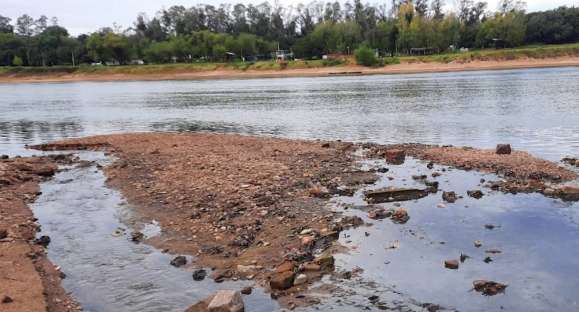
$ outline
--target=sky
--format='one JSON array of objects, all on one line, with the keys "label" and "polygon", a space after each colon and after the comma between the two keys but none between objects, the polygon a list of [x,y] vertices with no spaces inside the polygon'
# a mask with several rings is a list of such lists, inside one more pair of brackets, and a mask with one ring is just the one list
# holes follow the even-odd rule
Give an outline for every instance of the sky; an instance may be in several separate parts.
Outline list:
[{"label": "sky", "polygon": [[[111,26],[115,23],[124,28],[131,26],[138,13],[143,12],[150,16],[154,16],[156,12],[165,7],[169,7],[173,5],[182,5],[188,7],[201,3],[208,4],[231,3],[260,3],[265,1],[206,0],[78,0],[0,0],[0,15],[12,18],[14,22],[19,15],[26,14],[36,18],[43,14],[50,18],[54,16],[58,18],[59,24],[67,28],[71,34],[75,35],[92,32],[102,27]],[[537,11],[551,9],[564,5],[570,6],[579,5],[579,0],[527,0],[527,11]],[[487,0],[490,9],[495,10],[498,0]],[[290,0],[288,1],[278,1],[286,6],[299,3],[299,0]],[[379,1],[370,0],[361,2],[375,3]],[[447,0],[446,3],[453,3],[453,0]],[[306,3],[311,1],[301,1]]]}]

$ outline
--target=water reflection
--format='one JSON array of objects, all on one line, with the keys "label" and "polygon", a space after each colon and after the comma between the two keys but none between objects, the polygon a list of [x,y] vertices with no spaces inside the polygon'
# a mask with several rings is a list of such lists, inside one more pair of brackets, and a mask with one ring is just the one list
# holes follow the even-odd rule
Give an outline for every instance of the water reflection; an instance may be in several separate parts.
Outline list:
[{"label": "water reflection", "polygon": [[545,69],[387,76],[264,79],[213,81],[81,82],[77,83],[0,85],[0,148],[3,153],[23,153],[22,144],[66,137],[136,131],[168,130],[177,131],[211,131],[317,139],[336,139],[385,143],[414,142],[492,147],[498,142],[509,142],[516,148],[525,149],[546,158],[557,160],[564,154],[579,154],[579,102],[577,96],[578,68]]}]

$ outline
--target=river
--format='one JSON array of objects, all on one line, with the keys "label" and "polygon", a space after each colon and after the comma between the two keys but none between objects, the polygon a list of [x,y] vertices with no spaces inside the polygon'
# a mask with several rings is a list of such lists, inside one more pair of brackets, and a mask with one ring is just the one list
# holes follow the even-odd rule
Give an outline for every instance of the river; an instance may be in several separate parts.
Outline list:
[{"label": "river", "polygon": [[579,154],[579,68],[542,69],[380,76],[260,79],[250,80],[96,82],[0,84],[0,151],[11,154],[24,154],[23,144],[48,141],[63,138],[131,131],[209,131],[315,139],[336,139],[385,143],[412,142],[494,147],[497,142],[511,143],[516,148],[527,150],[546,158],[558,161],[563,154]]}]

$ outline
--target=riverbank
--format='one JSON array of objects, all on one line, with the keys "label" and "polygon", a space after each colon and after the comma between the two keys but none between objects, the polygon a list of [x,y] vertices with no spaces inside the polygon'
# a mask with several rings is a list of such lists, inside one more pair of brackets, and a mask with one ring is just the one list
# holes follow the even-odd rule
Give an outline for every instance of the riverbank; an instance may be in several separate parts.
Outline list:
[{"label": "riverbank", "polygon": [[494,58],[453,59],[448,62],[441,62],[427,58],[415,58],[401,59],[399,64],[388,65],[383,67],[371,68],[347,63],[342,65],[326,66],[321,64],[291,66],[286,68],[279,68],[279,66],[258,68],[233,68],[225,66],[203,66],[199,67],[191,66],[132,66],[107,69],[84,72],[62,72],[58,71],[38,72],[9,72],[0,74],[0,83],[54,82],[101,81],[143,81],[176,80],[250,79],[265,78],[341,76],[348,75],[384,75],[471,71],[566,67],[579,66],[579,56],[560,56],[562,57],[536,58],[492,59]]},{"label": "riverbank", "polygon": [[0,310],[7,312],[18,312],[22,311],[39,312],[49,311],[53,312],[80,311],[77,305],[59,284],[64,277],[57,268],[47,259],[45,247],[50,243],[48,239],[35,239],[37,231],[39,227],[28,205],[39,195],[39,183],[55,174],[58,163],[68,162],[68,157],[47,157],[33,158],[24,158],[4,159],[0,160],[0,298]]},{"label": "riverbank", "polygon": [[[295,298],[294,294],[303,292],[309,283],[318,280],[322,274],[331,273],[333,266],[332,249],[342,230],[364,224],[360,218],[347,218],[327,208],[327,200],[334,195],[350,196],[363,187],[377,181],[376,173],[389,169],[362,170],[356,164],[367,157],[385,159],[398,163],[406,155],[467,170],[476,170],[495,173],[503,177],[502,181],[486,186],[491,190],[512,192],[514,186],[525,186],[524,192],[541,192],[557,198],[555,193],[544,192],[564,182],[576,179],[576,173],[557,164],[536,158],[525,152],[516,151],[507,155],[498,155],[493,151],[462,148],[415,145],[384,146],[371,144],[354,145],[349,143],[305,141],[212,134],[147,133],[102,136],[56,142],[34,147],[43,150],[76,150],[80,149],[103,150],[113,154],[118,160],[105,170],[111,186],[120,190],[135,210],[141,223],[159,222],[164,235],[145,241],[172,254],[193,255],[195,260],[191,267],[199,278],[209,277],[218,282],[229,279],[249,279],[268,289],[287,306],[311,303],[306,295]],[[439,192],[429,177],[416,177],[427,185],[428,189],[415,191],[409,198],[418,198]],[[401,209],[390,216],[394,221],[404,223],[408,216],[406,210]],[[295,284],[296,272],[304,273],[305,282]],[[445,171],[435,171],[431,179],[444,178]],[[386,216],[387,211],[375,211],[376,217]],[[138,229],[134,229],[135,237],[139,241]],[[209,273],[201,268],[214,268]]]}]

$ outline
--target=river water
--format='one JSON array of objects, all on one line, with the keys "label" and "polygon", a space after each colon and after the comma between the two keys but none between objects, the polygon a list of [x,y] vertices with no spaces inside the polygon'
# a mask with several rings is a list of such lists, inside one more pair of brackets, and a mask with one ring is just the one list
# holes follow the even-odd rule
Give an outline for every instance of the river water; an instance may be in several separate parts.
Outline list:
[{"label": "river water", "polygon": [[195,81],[100,82],[0,84],[0,152],[23,155],[22,145],[62,138],[130,131],[211,131],[317,139],[336,139],[385,143],[400,142],[414,142],[492,147],[498,142],[504,142],[547,158],[557,160],[564,154],[579,154],[579,68],[541,69],[383,76],[267,79],[243,80]]},{"label": "river water", "polygon": [[[24,145],[64,138],[132,131],[206,131],[314,139],[336,139],[385,143],[414,142],[492,147],[497,143],[507,143],[545,158],[557,161],[564,155],[579,155],[579,68],[548,69],[386,76],[200,81],[135,82],[95,82],[0,85],[0,154],[21,155],[39,153],[26,150]],[[348,311],[391,309],[397,311],[422,311],[436,304],[449,311],[579,311],[579,204],[548,199],[540,195],[488,193],[480,201],[467,197],[439,209],[440,193],[415,201],[402,203],[412,218],[404,225],[368,220],[361,191],[352,198],[334,198],[334,209],[347,214],[358,215],[374,225],[344,232],[339,240],[349,250],[337,256],[337,271],[364,268],[363,272],[348,280],[327,278],[322,282],[339,286],[331,294],[321,292],[322,304],[305,310]],[[128,240],[128,232],[117,233],[118,228],[129,228],[130,208],[119,193],[106,187],[104,174],[94,165],[89,167],[69,168],[42,185],[42,194],[32,207],[42,226],[42,234],[54,238],[48,250],[50,259],[68,275],[63,284],[87,311],[180,311],[218,289],[242,287],[242,283],[216,284],[211,281],[193,282],[190,269],[175,269],[167,263],[176,255],[165,254],[145,244],[134,244]],[[464,194],[466,190],[481,188],[479,179],[493,180],[494,176],[448,169],[438,179],[442,189]],[[389,185],[415,186],[410,176],[417,173],[430,174],[423,163],[409,159],[405,164],[392,167],[373,188]],[[474,279],[488,279],[509,284],[505,294],[486,297],[470,290]],[[279,307],[257,288],[252,295],[244,298],[248,311],[273,311]],[[443,260],[457,258],[462,252],[471,256],[457,271],[444,269]],[[82,153],[81,157],[103,163],[110,161],[100,153]],[[501,254],[492,254],[493,262],[485,264],[486,249],[500,249]],[[154,224],[147,224],[149,236],[159,234]],[[380,167],[386,164],[367,162],[365,168]],[[483,248],[474,248],[473,240],[482,240]],[[498,225],[494,230],[484,229],[485,223]],[[378,296],[378,302],[368,302],[368,296]]]}]

